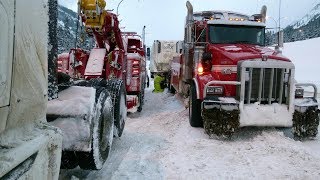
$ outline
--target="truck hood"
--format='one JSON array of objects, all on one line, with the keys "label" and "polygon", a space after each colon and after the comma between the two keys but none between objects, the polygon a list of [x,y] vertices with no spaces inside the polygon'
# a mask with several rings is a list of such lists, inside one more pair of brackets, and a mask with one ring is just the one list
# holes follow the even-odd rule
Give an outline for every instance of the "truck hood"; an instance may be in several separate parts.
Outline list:
[{"label": "truck hood", "polygon": [[289,59],[285,57],[280,53],[276,51],[269,48],[256,45],[246,44],[213,44],[209,45],[209,51],[213,54],[214,58],[216,56],[220,57],[223,62],[223,58],[227,58],[229,60],[234,61],[234,64],[235,63],[241,60],[257,59],[261,59],[263,56],[267,56],[267,59],[272,59],[286,61],[290,61]]}]

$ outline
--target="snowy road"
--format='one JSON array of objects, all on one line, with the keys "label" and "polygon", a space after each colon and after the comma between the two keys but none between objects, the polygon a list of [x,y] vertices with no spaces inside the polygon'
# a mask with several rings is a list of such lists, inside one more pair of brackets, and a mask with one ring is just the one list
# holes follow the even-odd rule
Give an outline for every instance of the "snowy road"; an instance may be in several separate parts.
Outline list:
[{"label": "snowy road", "polygon": [[142,113],[130,114],[126,124],[125,132],[121,138],[114,141],[112,153],[101,171],[87,171],[77,168],[73,170],[61,170],[60,179],[138,179],[136,180],[145,179],[320,179],[320,138],[311,141],[301,142],[293,140],[289,130],[281,130],[273,128],[246,128],[241,130],[232,140],[227,140],[209,139],[202,128],[191,128],[188,121],[188,111],[181,102],[174,96],[168,93],[154,94],[147,88],[145,105]]}]

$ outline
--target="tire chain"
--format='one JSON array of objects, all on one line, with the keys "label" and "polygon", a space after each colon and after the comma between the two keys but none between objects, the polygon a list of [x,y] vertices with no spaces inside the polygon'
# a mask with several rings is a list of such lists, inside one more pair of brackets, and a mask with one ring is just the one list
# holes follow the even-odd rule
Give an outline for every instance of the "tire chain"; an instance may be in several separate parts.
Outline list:
[{"label": "tire chain", "polygon": [[[121,95],[120,94],[120,91],[122,83],[122,81],[120,80],[113,79],[111,80],[107,80],[106,83],[106,87],[108,90],[111,96],[113,104],[114,107],[115,105],[117,96]],[[116,90],[118,91],[115,91]]]},{"label": "tire chain", "polygon": [[240,112],[237,110],[228,111],[216,108],[211,109],[203,111],[203,120],[204,128],[206,132],[209,136],[215,135],[224,137],[229,138],[238,130],[240,126],[239,117]]}]

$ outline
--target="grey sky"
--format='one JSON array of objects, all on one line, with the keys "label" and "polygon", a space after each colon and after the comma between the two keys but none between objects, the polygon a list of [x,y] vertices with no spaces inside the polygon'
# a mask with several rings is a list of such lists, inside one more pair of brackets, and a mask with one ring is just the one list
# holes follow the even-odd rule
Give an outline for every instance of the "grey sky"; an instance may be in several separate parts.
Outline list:
[{"label": "grey sky", "polygon": [[[120,4],[119,11],[121,23],[121,27],[125,27],[124,31],[137,31],[140,35],[144,24],[146,27],[146,37],[147,45],[150,45],[155,39],[164,40],[178,40],[183,39],[183,30],[186,13],[185,0],[125,0]],[[271,18],[267,23],[267,27],[276,27],[276,23],[278,23],[278,14],[279,0],[190,0],[194,7],[194,11],[209,10],[229,10],[239,12],[246,14],[255,14],[260,12],[262,5],[267,5],[268,10],[267,15],[272,17],[276,20],[274,22]],[[301,18],[313,8],[320,0],[282,0],[281,13],[281,28]],[[59,0],[59,3],[75,11],[77,8],[77,0]],[[107,9],[114,9],[115,14],[116,12],[117,6],[120,0],[107,1]]]}]

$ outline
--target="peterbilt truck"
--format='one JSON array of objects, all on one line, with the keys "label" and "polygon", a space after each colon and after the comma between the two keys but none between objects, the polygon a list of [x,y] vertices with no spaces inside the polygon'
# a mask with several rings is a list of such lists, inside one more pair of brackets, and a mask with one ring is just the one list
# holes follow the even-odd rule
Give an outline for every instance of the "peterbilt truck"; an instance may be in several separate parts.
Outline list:
[{"label": "peterbilt truck", "polygon": [[[273,50],[265,46],[265,24],[267,7],[263,6],[260,13],[251,16],[229,11],[211,11],[193,12],[193,6],[188,0],[186,4],[188,11],[185,27],[185,36],[182,54],[173,58],[171,84],[178,92],[189,96],[189,122],[192,127],[203,127],[208,134],[229,137],[242,126],[261,126],[292,127],[294,135],[299,138],[316,136],[319,123],[318,106],[316,99],[317,89],[315,85],[311,84],[296,83],[294,78],[295,72],[295,65],[278,50]],[[314,93],[312,97],[305,97],[302,90],[306,86],[313,87]]]}]

